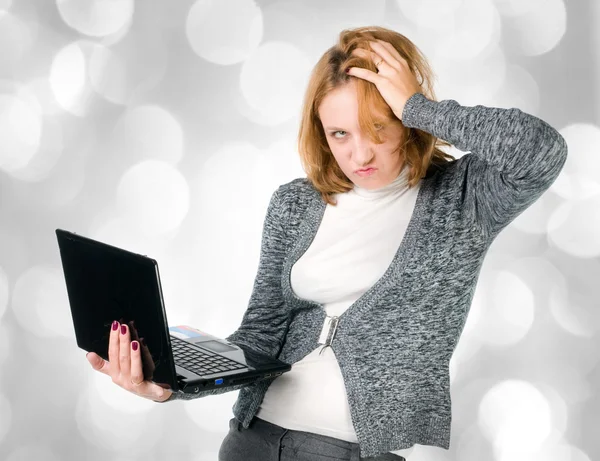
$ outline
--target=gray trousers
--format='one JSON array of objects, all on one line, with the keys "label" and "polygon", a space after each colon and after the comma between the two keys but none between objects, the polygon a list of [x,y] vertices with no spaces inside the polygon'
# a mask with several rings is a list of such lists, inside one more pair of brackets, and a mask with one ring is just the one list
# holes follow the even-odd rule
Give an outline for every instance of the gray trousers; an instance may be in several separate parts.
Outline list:
[{"label": "gray trousers", "polygon": [[229,431],[222,443],[218,455],[218,461],[366,461],[407,461],[404,457],[390,453],[381,454],[375,457],[364,458],[359,456],[359,444],[308,432],[289,430],[261,419],[255,416],[251,422],[248,429],[244,429],[240,422],[234,417],[229,422]]}]

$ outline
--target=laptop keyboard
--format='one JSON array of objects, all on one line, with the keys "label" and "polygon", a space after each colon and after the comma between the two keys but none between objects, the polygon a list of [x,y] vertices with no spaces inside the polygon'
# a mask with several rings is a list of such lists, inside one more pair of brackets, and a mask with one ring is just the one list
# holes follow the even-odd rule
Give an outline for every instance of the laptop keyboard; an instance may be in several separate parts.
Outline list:
[{"label": "laptop keyboard", "polygon": [[170,335],[170,339],[175,363],[179,366],[200,375],[206,375],[231,371],[247,368],[247,366],[238,362],[214,353],[209,353],[204,351],[189,344],[189,343],[174,336]]}]

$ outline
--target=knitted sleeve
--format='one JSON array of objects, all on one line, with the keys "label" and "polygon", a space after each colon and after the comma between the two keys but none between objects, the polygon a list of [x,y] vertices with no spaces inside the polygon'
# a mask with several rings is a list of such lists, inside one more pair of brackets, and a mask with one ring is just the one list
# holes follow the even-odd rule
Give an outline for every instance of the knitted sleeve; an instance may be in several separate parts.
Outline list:
[{"label": "knitted sleeve", "polygon": [[567,145],[560,133],[546,122],[517,108],[504,109],[477,105],[473,107],[463,106],[454,100],[432,101],[420,93],[416,93],[408,99],[403,110],[402,121],[406,127],[423,130],[450,143],[463,152],[472,153],[458,159],[456,171],[461,174],[460,195],[466,213],[485,235],[492,238],[542,195],[556,179],[565,163],[567,156]]}]

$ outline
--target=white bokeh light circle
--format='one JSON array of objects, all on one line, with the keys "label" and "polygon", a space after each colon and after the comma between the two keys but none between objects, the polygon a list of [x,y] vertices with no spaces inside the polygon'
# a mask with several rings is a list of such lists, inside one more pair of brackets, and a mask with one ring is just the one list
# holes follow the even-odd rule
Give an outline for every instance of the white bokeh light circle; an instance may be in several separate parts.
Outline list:
[{"label": "white bokeh light circle", "polygon": [[57,101],[51,88],[49,79],[46,77],[37,77],[29,81],[26,86],[30,92],[34,95],[40,106],[43,115],[56,115],[64,112],[64,110]]},{"label": "white bokeh light circle", "polygon": [[409,0],[396,0],[395,2],[404,17],[420,27],[435,30],[442,28],[447,30],[455,15],[460,8],[464,0],[446,0],[442,2],[435,0],[423,0],[416,2]]},{"label": "white bokeh light circle", "polygon": [[444,30],[443,38],[437,42],[434,53],[432,57],[439,55],[459,60],[469,60],[475,58],[487,48],[494,45],[499,39],[500,20],[497,11],[490,0],[463,0],[458,8],[454,9],[448,24],[451,30]]},{"label": "white bokeh light circle", "polygon": [[91,89],[87,77],[87,68],[86,55],[97,45],[86,42],[75,42],[67,45],[60,50],[55,56],[52,62],[49,78],[51,88],[54,96],[59,105],[65,110],[77,116],[83,116],[87,111],[88,100],[91,93]]},{"label": "white bokeh light circle", "polygon": [[435,88],[436,95],[438,100],[449,99],[459,100],[462,105],[470,106],[480,104],[502,88],[506,83],[507,75],[507,62],[505,54],[500,46],[490,46],[485,52],[470,60],[462,61],[458,65],[457,60],[440,55],[433,59],[437,81]]},{"label": "white bokeh light circle", "polygon": [[56,0],[57,6],[61,17],[66,24],[75,30],[86,35],[96,37],[101,37],[117,33],[124,28],[129,28],[132,21],[134,10],[134,0]]},{"label": "white bokeh light circle", "polygon": [[[267,178],[273,171],[269,169],[257,176],[248,173],[258,170],[257,165],[263,153],[250,143],[237,142],[226,144],[211,154],[204,163],[199,175],[195,180],[194,197],[195,206],[201,207],[201,212],[207,216],[218,217],[219,222],[230,222],[236,226],[248,221],[256,219],[254,205],[265,196],[265,190],[273,185],[274,179]],[[219,200],[215,200],[213,195],[215,190],[219,190]],[[235,207],[224,207],[223,203],[235,203]]]},{"label": "white bokeh light circle", "polygon": [[141,160],[150,159],[167,162],[173,165],[179,163],[183,156],[184,150],[184,136],[182,128],[178,120],[170,113],[160,106],[151,105],[136,107],[128,111],[119,119],[116,133],[124,138],[119,143],[130,158]]},{"label": "white bokeh light circle", "polygon": [[150,410],[160,404],[132,394],[113,383],[110,377],[92,370],[96,382],[104,381],[99,388],[93,384],[79,393],[75,413],[76,424],[80,433],[88,443],[104,450],[109,448],[116,453],[125,451],[136,459],[147,453],[162,440],[161,435],[165,431],[164,422],[158,419],[150,417]]},{"label": "white bokeh light circle", "polygon": [[566,15],[566,7],[563,0],[530,0],[522,2],[524,6],[516,7],[516,3],[511,3],[512,11],[518,14],[506,14],[503,24],[504,34],[511,47],[516,49],[525,56],[537,56],[549,52],[555,48],[566,33],[567,20]]},{"label": "white bokeh light circle", "polygon": [[594,124],[576,123],[559,130],[565,140],[568,147],[568,155],[562,170],[555,182],[551,186],[552,191],[565,199],[584,199],[600,194],[600,179],[597,173],[600,169],[600,158],[597,147],[600,143],[600,127]]},{"label": "white bokeh light circle", "polygon": [[[573,335],[583,338],[591,338],[600,331],[600,326],[595,311],[589,307],[589,301],[586,302],[584,295],[572,290],[570,291],[565,279],[558,281],[554,281],[548,284],[549,288],[549,310],[557,324],[565,331]],[[599,263],[596,274],[600,276],[600,265]]]},{"label": "white bokeh light circle", "polygon": [[[13,330],[8,327],[7,322],[0,317],[0,369],[2,369],[4,363],[9,357],[13,356],[14,353],[13,348],[14,340],[12,332]],[[0,437],[0,445],[1,443],[1,435]],[[1,427],[0,430],[1,433]]]},{"label": "white bokeh light circle", "polygon": [[12,407],[9,401],[0,390],[0,415],[2,415],[0,418],[0,445],[1,445],[6,436],[10,432],[12,421]]},{"label": "white bokeh light circle", "polygon": [[[237,398],[239,391],[235,391],[206,398],[199,399],[195,405],[184,405],[185,412],[197,427],[200,431],[212,431],[216,428],[228,428],[228,422],[231,418],[230,414],[230,410]],[[207,414],[213,415],[210,419],[205,418]]]},{"label": "white bokeh light circle", "polygon": [[43,121],[41,108],[34,95],[21,88],[20,94],[0,94],[0,169],[9,172],[24,167],[33,158],[40,148],[40,140],[43,127]]},{"label": "white bokeh light circle", "polygon": [[2,266],[0,266],[0,322],[7,309],[9,296],[9,283],[8,276]]},{"label": "white bokeh light circle", "polygon": [[35,445],[20,445],[8,454],[4,461],[26,461],[33,460],[56,461],[61,461],[58,455],[53,453],[52,447],[39,442],[34,441]]},{"label": "white bokeh light circle", "polygon": [[275,125],[280,124],[297,115],[298,108],[302,104],[304,86],[310,71],[310,64],[305,54],[293,45],[282,42],[271,42],[261,45],[251,57],[243,64],[240,76],[240,92],[252,111],[256,111],[257,117],[252,118],[253,122],[269,125]]},{"label": "white bokeh light circle", "polygon": [[522,340],[530,330],[534,319],[534,312],[535,300],[530,288],[521,277],[509,271],[501,270],[497,274],[494,280],[489,285],[489,295],[485,304],[485,314],[480,320],[479,330],[474,332],[479,338],[484,343],[501,347],[505,347],[516,343]]},{"label": "white bokeh light circle", "polygon": [[99,94],[107,100],[116,104],[125,104],[129,96],[126,87],[127,74],[124,60],[111,49],[103,45],[97,45],[93,50],[90,56],[89,65],[89,77],[92,88]]},{"label": "white bokeh light circle", "polygon": [[552,430],[552,410],[546,397],[534,386],[529,382],[514,380],[508,380],[496,384],[482,397],[478,411],[478,420],[481,431],[492,443],[499,455],[504,451],[510,453],[535,454],[544,443]]},{"label": "white bokeh light circle", "polygon": [[[504,84],[489,98],[488,98],[487,106],[506,108],[518,108],[526,113],[534,115],[538,113],[540,104],[540,94],[539,85],[531,73],[521,66],[512,64],[508,64],[506,71],[506,78]],[[482,102],[472,101],[478,105]]]},{"label": "white bokeh light circle", "polygon": [[253,0],[233,0],[226,2],[211,0],[197,0],[190,9],[186,21],[186,35],[192,49],[197,55],[210,62],[222,65],[229,65],[241,62],[248,58],[254,51],[262,39],[263,29],[263,23],[261,10]]},{"label": "white bokeh light circle", "polygon": [[582,200],[566,202],[560,205],[552,215],[548,224],[548,240],[555,247],[572,256],[584,258],[595,258],[600,257],[600,212],[600,194]]},{"label": "white bokeh light circle", "polygon": [[154,160],[147,160],[133,166],[123,174],[118,186],[116,200],[120,217],[134,229],[143,235],[151,235],[155,236],[170,232],[178,228],[188,212],[190,199],[189,187],[186,178],[174,167],[168,163]]},{"label": "white bokeh light circle", "polygon": [[529,13],[536,10],[539,6],[544,4],[547,0],[494,0],[494,4],[497,9],[502,16],[510,17],[519,16]]},{"label": "white bokeh light circle", "polygon": [[22,60],[31,50],[35,44],[38,34],[39,23],[32,18],[27,21],[10,12],[5,12],[4,14],[0,13],[0,68],[10,69],[14,66],[20,66]]},{"label": "white bokeh light circle", "polygon": [[34,157],[23,167],[18,169],[14,169],[10,172],[11,176],[19,180],[32,183],[44,181],[50,177],[54,168],[58,163],[62,157],[64,144],[62,126],[58,117],[45,117],[43,125],[44,125],[40,142],[40,148]]},{"label": "white bokeh light circle", "polygon": [[11,305],[13,313],[21,327],[33,335],[43,338],[62,337],[66,338],[71,337],[73,333],[72,318],[62,268],[45,265],[38,265],[30,268],[18,277],[15,283]]},{"label": "white bokeh light circle", "polygon": [[1,19],[3,15],[7,13],[10,9],[12,5],[12,0],[0,0],[0,19]]}]

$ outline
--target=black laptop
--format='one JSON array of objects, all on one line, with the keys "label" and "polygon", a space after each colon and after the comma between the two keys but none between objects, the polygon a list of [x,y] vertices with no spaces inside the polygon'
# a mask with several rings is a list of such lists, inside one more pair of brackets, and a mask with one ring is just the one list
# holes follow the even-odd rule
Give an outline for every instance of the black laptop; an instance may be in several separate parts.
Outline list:
[{"label": "black laptop", "polygon": [[61,229],[56,229],[58,242],[78,347],[88,351],[93,351],[107,361],[110,330],[113,320],[128,324],[132,340],[143,338],[142,357],[145,380],[169,384],[173,391],[181,390],[187,393],[196,393],[206,390],[254,382],[275,377],[291,369],[291,365],[241,345],[237,345],[187,325],[168,326],[157,261],[153,259]]}]

